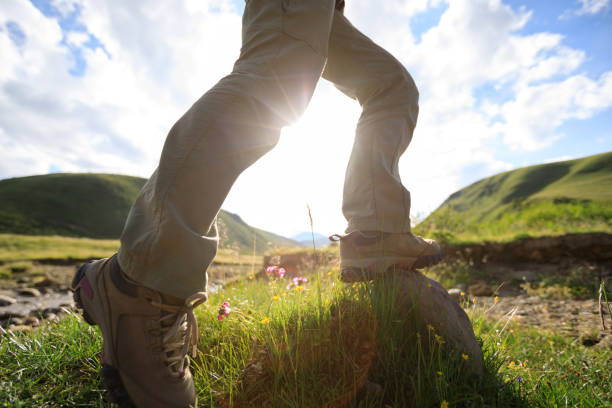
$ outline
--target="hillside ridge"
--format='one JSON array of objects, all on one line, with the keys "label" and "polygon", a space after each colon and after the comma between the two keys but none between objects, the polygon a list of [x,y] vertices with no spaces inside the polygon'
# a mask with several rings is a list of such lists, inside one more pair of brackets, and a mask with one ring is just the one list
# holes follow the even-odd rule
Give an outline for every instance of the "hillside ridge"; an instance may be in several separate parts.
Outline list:
[{"label": "hillside ridge", "polygon": [[450,241],[508,240],[516,237],[554,235],[587,232],[612,232],[612,151],[577,159],[529,166],[497,174],[477,181],[451,194],[438,208],[415,228],[419,233],[433,235],[440,239]]},{"label": "hillside ridge", "polygon": [[[120,236],[128,211],[147,179],[131,176],[101,173],[56,173],[52,174],[12,178],[0,180],[0,233],[7,233],[31,235],[54,235],[103,239],[116,239]],[[221,210],[218,219],[221,248],[232,249],[239,253],[253,253],[253,244],[256,253],[260,254],[275,247],[295,247],[300,245],[288,238],[250,226],[238,215]]]}]

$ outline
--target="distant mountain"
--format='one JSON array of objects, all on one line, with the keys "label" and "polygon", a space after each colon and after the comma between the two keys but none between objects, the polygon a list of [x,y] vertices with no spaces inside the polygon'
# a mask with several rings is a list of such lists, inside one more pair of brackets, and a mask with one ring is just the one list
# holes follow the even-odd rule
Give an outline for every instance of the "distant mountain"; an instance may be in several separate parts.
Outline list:
[{"label": "distant mountain", "polygon": [[468,239],[481,239],[496,240],[501,237],[528,235],[532,236],[553,235],[578,232],[612,232],[612,151],[575,160],[564,161],[526,167],[498,174],[478,181],[454,193],[437,209],[416,227],[416,232],[425,235],[437,234]]},{"label": "distant mountain", "polygon": [[[0,180],[0,233],[9,233],[33,235],[60,235],[67,236],[114,239],[119,237],[129,210],[139,191],[146,181],[142,178],[110,174],[72,173],[70,174],[53,174]],[[237,215],[221,210],[218,220],[222,248],[231,248],[244,253],[252,253],[254,242],[257,254],[276,247],[296,247],[300,244],[287,238],[249,226]]]},{"label": "distant mountain", "polygon": [[[308,247],[312,247],[312,243],[313,235],[311,232],[302,232],[291,237],[292,240],[298,242],[302,245]],[[322,234],[314,232],[314,236],[315,244],[317,248],[322,248],[328,246],[330,241],[328,237]]]}]

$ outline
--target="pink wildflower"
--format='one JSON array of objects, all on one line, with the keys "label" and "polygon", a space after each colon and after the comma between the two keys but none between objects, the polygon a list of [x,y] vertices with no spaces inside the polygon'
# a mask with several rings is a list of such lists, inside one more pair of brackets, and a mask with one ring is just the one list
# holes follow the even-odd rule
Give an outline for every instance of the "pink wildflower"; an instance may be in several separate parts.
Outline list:
[{"label": "pink wildflower", "polygon": [[286,290],[289,290],[293,288],[291,287],[297,287],[302,286],[302,290],[305,283],[309,281],[308,280],[306,277],[294,277],[292,280],[292,282],[286,286]]},{"label": "pink wildflower", "polygon": [[222,305],[219,310],[217,319],[219,320],[217,321],[223,321],[224,316],[229,316],[229,315],[231,312],[230,303],[228,302],[223,302]]},{"label": "pink wildflower", "polygon": [[294,277],[293,280],[294,285],[298,286],[299,285],[308,282],[308,279],[304,277]]},{"label": "pink wildflower", "polygon": [[268,275],[272,275],[276,274],[279,278],[283,278],[286,273],[286,269],[278,266],[270,266],[266,268],[266,272]]}]

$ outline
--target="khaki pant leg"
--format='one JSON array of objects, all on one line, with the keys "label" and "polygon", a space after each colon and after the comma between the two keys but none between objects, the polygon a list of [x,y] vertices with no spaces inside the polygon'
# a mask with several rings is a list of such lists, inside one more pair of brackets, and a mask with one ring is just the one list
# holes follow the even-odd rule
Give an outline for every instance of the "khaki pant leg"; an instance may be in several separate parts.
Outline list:
[{"label": "khaki pant leg", "polygon": [[226,196],[239,174],[276,144],[282,127],[295,120],[302,114],[311,98],[324,66],[333,13],[333,0],[248,0],[243,18],[243,44],[240,56],[232,72],[197,101],[172,128],[165,143],[158,168],[143,188],[130,212],[121,239],[119,263],[129,277],[145,286],[182,298],[206,289],[206,270],[216,254],[218,243],[216,216]]},{"label": "khaki pant leg", "polygon": [[412,78],[399,61],[355,28],[340,12],[335,12],[330,38],[328,58],[323,77],[331,81],[344,93],[360,102],[363,110],[357,126],[354,145],[346,172],[343,199],[343,213],[348,222],[347,233],[355,231],[379,231],[400,233],[410,231],[410,193],[401,183],[398,164],[401,156],[411,141],[418,114],[418,91]]}]

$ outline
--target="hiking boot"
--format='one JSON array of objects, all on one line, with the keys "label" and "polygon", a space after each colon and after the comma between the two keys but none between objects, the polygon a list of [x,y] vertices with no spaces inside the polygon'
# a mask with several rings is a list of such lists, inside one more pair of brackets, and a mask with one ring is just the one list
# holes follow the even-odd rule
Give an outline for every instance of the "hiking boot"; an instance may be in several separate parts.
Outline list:
[{"label": "hiking boot", "polygon": [[204,292],[197,293],[186,300],[181,300],[141,286],[129,280],[122,272],[115,255],[111,258],[94,261],[82,266],[75,275],[72,285],[75,303],[83,310],[83,317],[90,324],[99,326],[103,337],[102,370],[103,384],[107,391],[106,399],[123,407],[197,407],[195,387],[189,367],[188,349],[192,345],[191,351],[195,357],[197,341],[197,327],[193,309],[208,298]]},{"label": "hiking boot", "polygon": [[398,233],[364,232],[356,231],[346,235],[335,234],[330,237],[330,241],[340,241],[340,260],[341,280],[345,282],[354,282],[372,280],[379,273],[384,272],[391,267],[408,270],[419,269],[436,264],[444,257],[443,249],[436,241],[422,238],[411,233]]}]

